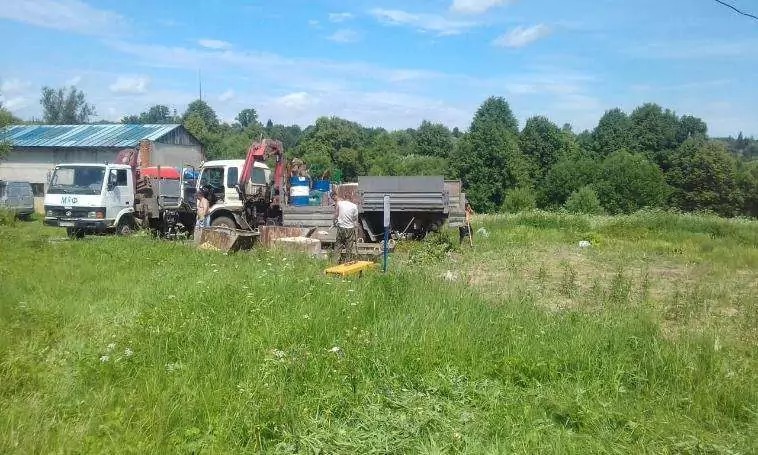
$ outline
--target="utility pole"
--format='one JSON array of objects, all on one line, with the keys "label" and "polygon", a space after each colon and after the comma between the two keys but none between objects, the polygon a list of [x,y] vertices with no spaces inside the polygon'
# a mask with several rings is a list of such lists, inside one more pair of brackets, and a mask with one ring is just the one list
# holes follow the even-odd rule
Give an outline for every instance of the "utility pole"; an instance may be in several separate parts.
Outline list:
[{"label": "utility pole", "polygon": [[199,94],[199,98],[202,102],[202,86],[201,71],[202,70],[198,69],[198,76]]}]

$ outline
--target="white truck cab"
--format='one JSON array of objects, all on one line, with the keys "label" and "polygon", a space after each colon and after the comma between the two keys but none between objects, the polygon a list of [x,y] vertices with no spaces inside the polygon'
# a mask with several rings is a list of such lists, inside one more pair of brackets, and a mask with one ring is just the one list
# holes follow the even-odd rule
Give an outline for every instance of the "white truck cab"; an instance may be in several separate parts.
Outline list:
[{"label": "white truck cab", "polygon": [[[210,207],[209,215],[211,226],[225,226],[230,228],[245,227],[240,215],[243,207],[237,187],[246,160],[240,159],[233,160],[221,160],[207,161],[201,166],[200,177],[198,181],[198,191],[206,187],[212,190],[217,199],[216,203]],[[255,161],[249,184],[257,186],[266,186],[270,184],[272,178],[270,168],[264,163]]]},{"label": "white truck cab", "polygon": [[69,235],[79,237],[87,233],[101,233],[109,231],[133,228],[133,219],[135,190],[134,177],[131,167],[127,165],[114,164],[72,163],[58,165],[54,168],[44,200],[45,217],[44,224],[52,226],[66,227]]}]

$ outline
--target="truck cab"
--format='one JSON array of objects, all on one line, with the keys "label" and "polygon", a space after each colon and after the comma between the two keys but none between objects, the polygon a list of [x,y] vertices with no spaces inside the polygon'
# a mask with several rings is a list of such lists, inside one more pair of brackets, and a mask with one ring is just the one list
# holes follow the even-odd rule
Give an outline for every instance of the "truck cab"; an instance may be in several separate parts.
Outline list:
[{"label": "truck cab", "polygon": [[[216,201],[210,208],[209,214],[211,226],[223,226],[231,228],[249,228],[241,215],[243,204],[238,192],[239,179],[242,172],[245,160],[239,159],[235,160],[223,160],[207,161],[202,165],[197,190],[207,189],[213,193]],[[263,189],[271,186],[271,170],[265,163],[255,162],[253,168],[250,181],[243,184]]]},{"label": "truck cab", "polygon": [[44,200],[45,217],[44,224],[52,226],[66,227],[70,237],[81,237],[88,233],[102,233],[110,231],[126,231],[134,228],[134,199],[135,191],[133,171],[129,165],[115,164],[71,163],[57,165],[53,170]]}]

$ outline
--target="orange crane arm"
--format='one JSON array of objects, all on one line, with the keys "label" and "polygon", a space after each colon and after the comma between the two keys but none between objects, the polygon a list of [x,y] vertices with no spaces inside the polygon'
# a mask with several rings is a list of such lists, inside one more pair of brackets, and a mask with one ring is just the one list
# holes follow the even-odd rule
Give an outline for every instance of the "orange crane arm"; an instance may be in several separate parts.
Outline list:
[{"label": "orange crane arm", "polygon": [[255,161],[264,161],[274,155],[276,162],[274,173],[274,187],[280,189],[283,182],[285,167],[283,144],[277,140],[265,139],[254,143],[249,148],[239,181],[241,189],[245,187],[245,183],[250,179]]}]

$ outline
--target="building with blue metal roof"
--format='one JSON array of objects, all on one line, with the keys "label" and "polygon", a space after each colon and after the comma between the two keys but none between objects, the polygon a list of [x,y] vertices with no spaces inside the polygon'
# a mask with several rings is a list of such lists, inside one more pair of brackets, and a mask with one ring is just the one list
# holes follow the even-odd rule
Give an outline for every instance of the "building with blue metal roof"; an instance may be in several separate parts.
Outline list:
[{"label": "building with blue metal roof", "polygon": [[199,166],[205,157],[202,144],[180,124],[85,124],[83,125],[19,125],[9,126],[0,132],[0,141],[8,141],[11,145],[11,151],[7,158],[0,163],[0,180],[23,180],[31,182],[37,194],[41,195],[51,169],[57,164],[69,162],[113,162],[118,152],[126,148],[142,148],[141,152],[149,150],[149,164],[176,167],[187,165]]}]

